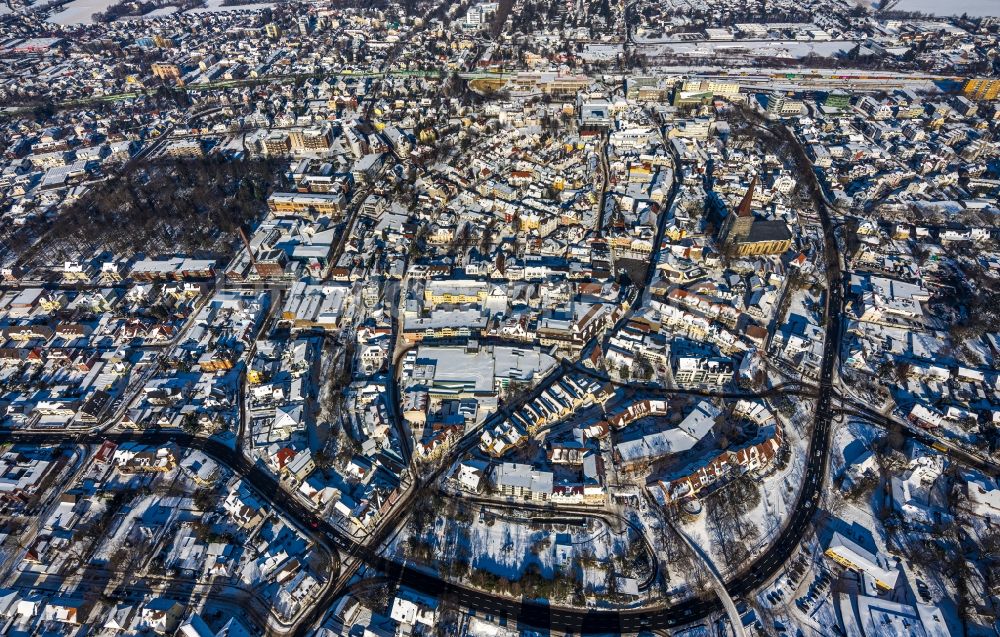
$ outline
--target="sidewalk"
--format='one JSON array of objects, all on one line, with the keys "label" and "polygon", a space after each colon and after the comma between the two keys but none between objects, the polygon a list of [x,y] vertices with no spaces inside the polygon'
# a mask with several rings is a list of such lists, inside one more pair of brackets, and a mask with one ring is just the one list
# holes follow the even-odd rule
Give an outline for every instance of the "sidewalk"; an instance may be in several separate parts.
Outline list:
[{"label": "sidewalk", "polygon": [[682,538],[693,554],[704,563],[716,589],[717,593],[725,608],[736,637],[746,637],[740,616],[732,599],[728,593],[720,575],[710,557],[697,545],[691,539],[680,527],[671,524],[672,529]]}]

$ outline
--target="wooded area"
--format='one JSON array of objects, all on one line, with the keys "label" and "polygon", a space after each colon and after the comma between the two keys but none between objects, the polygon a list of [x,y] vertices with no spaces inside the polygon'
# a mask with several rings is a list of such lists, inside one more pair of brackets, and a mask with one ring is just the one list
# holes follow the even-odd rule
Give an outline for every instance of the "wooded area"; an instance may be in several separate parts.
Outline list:
[{"label": "wooded area", "polygon": [[89,193],[71,206],[54,222],[46,246],[60,251],[65,258],[109,250],[120,256],[184,252],[190,254],[204,252],[226,258],[233,253],[239,226],[251,224],[265,213],[269,189],[280,169],[275,162],[264,160],[233,162],[212,157],[204,159],[180,159],[158,160],[138,164],[126,174],[96,185]]}]

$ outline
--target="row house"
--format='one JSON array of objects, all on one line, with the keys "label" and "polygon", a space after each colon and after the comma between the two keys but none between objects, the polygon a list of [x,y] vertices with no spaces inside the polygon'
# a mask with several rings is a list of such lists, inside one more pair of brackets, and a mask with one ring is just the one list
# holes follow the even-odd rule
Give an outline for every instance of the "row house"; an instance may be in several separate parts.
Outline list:
[{"label": "row house", "polygon": [[776,423],[760,430],[755,438],[747,444],[737,450],[727,450],[706,459],[704,463],[693,469],[686,469],[684,475],[657,481],[647,487],[652,496],[665,505],[698,495],[704,489],[720,482],[745,473],[760,471],[770,466],[778,456],[785,443],[781,426]]}]

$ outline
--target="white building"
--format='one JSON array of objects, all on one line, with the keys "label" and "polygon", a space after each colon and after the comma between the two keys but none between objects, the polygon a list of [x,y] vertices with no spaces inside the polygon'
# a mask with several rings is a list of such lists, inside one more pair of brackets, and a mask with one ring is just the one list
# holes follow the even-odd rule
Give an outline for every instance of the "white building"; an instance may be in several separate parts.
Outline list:
[{"label": "white building", "polygon": [[466,26],[474,27],[483,24],[489,20],[491,16],[497,12],[499,4],[496,2],[487,2],[471,6],[467,11],[465,19]]},{"label": "white building", "polygon": [[504,463],[495,469],[494,482],[500,494],[538,501],[548,500],[553,490],[553,474],[549,472],[536,470],[530,465],[511,463]]},{"label": "white building", "polygon": [[421,595],[409,589],[400,588],[393,602],[390,612],[390,617],[404,626],[414,626],[418,623],[433,628],[437,622],[438,612],[438,601],[432,597]]},{"label": "white building", "polygon": [[899,574],[898,566],[891,565],[886,558],[866,550],[837,532],[835,532],[825,552],[826,556],[845,567],[863,574],[871,579],[877,587],[886,590],[894,590]]}]

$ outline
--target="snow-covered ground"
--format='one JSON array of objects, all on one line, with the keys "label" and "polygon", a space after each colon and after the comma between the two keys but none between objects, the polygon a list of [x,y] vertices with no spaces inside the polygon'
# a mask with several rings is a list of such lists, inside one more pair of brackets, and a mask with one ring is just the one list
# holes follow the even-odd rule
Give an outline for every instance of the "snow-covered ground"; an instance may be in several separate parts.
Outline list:
[{"label": "snow-covered ground", "polygon": [[117,3],[119,0],[76,0],[64,6],[63,10],[50,16],[48,21],[57,24],[65,26],[76,25],[88,25],[93,24],[92,15],[95,13],[104,11],[110,6]]},{"label": "snow-covered ground", "polygon": [[840,475],[849,463],[853,463],[865,450],[870,450],[873,444],[884,432],[879,428],[865,421],[858,419],[852,419],[843,424],[835,427],[833,436],[829,470],[831,478]]},{"label": "snow-covered ground", "polygon": [[514,637],[521,634],[519,631],[502,627],[490,622],[471,616],[469,620],[468,628],[469,634],[477,635],[483,637]]},{"label": "snow-covered ground", "polygon": [[894,9],[901,11],[917,11],[941,15],[960,15],[967,12],[970,16],[1000,16],[1000,0],[956,0],[952,2],[943,3],[938,0],[902,0]]},{"label": "snow-covered ground", "polygon": [[624,51],[624,47],[618,44],[602,43],[596,44],[587,44],[580,56],[584,61],[602,61],[613,60]]},{"label": "snow-covered ground", "polygon": [[[630,543],[641,541],[627,534],[621,534],[600,519],[588,518],[583,525],[557,523],[551,524],[512,518],[498,512],[495,516],[477,516],[469,523],[439,516],[420,537],[435,547],[433,563],[425,565],[435,570],[444,565],[437,562],[439,556],[468,555],[474,569],[514,581],[520,579],[529,568],[535,568],[542,577],[551,578],[560,573],[581,577],[585,590],[599,594],[605,591],[609,566],[620,576],[625,575],[614,568],[614,558],[627,555]],[[400,533],[391,544],[388,552],[398,555],[406,552],[407,533]],[[569,513],[571,519],[579,516]]]},{"label": "snow-covered ground", "polygon": [[191,9],[188,13],[196,14],[203,13],[225,12],[232,11],[248,11],[259,10],[273,7],[275,3],[271,2],[266,2],[243,5],[223,6],[223,0],[208,0],[205,7],[200,7],[195,9]]},{"label": "snow-covered ground", "polygon": [[832,596],[828,596],[820,599],[809,614],[816,626],[823,627],[819,634],[828,634],[826,631],[827,627],[835,626],[839,625],[834,606],[834,601]]},{"label": "snow-covered ground", "polygon": [[710,58],[715,56],[742,55],[748,52],[757,57],[801,58],[811,54],[823,56],[831,56],[842,51],[848,51],[857,44],[853,41],[816,41],[812,42],[796,41],[707,41],[640,45],[639,50],[648,56],[671,55],[684,55]]},{"label": "snow-covered ground", "polygon": [[587,546],[591,547],[599,560],[607,559],[613,552],[612,548],[617,542],[602,523],[592,530],[588,529],[567,534],[558,534],[548,530],[541,530],[520,524],[498,520],[495,524],[473,523],[470,528],[470,546],[475,568],[513,579],[517,578],[528,564],[533,562],[538,563],[544,576],[552,576],[560,566],[571,561],[578,549]]},{"label": "snow-covered ground", "polygon": [[170,5],[170,6],[160,7],[140,16],[128,16],[120,18],[120,21],[129,21],[158,18],[159,17],[163,17],[174,14],[178,11],[178,7]]},{"label": "snow-covered ground", "polygon": [[[996,0],[957,0],[953,2],[943,3],[938,0],[903,0],[893,8],[900,11],[918,11],[940,15],[959,15],[963,13],[967,13],[972,16],[1000,16],[1000,3]],[[689,0],[663,0],[664,9],[678,8],[685,9],[702,8],[703,4],[697,1]],[[869,6],[876,3],[872,0],[868,0]]]},{"label": "snow-covered ground", "polygon": [[709,626],[699,625],[674,633],[675,637],[711,637],[712,633]]},{"label": "snow-covered ground", "polygon": [[[752,557],[763,553],[779,533],[795,505],[802,484],[808,445],[808,437],[815,407],[813,401],[796,400],[795,411],[790,417],[781,419],[791,452],[787,466],[755,481],[761,495],[758,504],[743,515],[743,524],[757,529],[755,540],[747,540],[747,547]],[[708,513],[704,510],[698,516],[683,523],[683,528],[690,538],[708,554],[724,577],[731,575],[735,570],[728,566],[721,547],[716,541],[715,535],[709,527]]]}]

